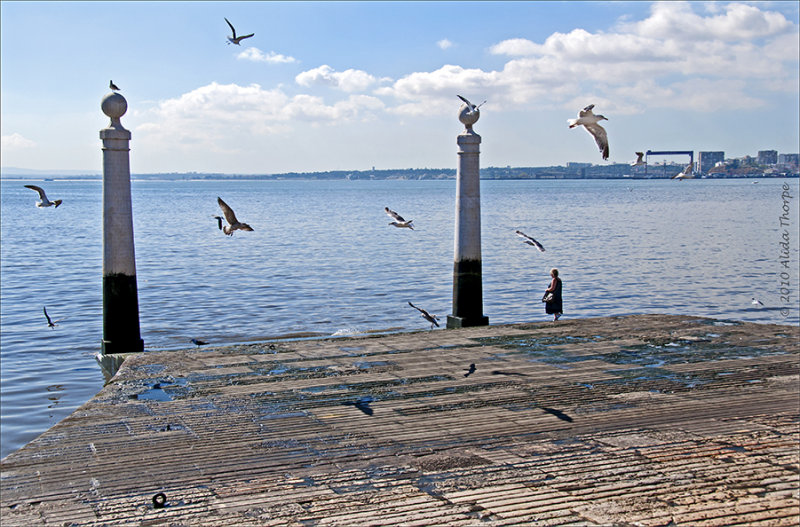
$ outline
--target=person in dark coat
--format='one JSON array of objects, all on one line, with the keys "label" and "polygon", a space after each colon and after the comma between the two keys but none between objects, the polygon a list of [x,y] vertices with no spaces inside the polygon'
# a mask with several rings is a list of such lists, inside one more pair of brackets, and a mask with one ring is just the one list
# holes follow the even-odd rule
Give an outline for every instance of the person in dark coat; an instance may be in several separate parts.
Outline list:
[{"label": "person in dark coat", "polygon": [[553,314],[553,321],[557,321],[563,313],[562,294],[562,280],[558,277],[559,273],[558,268],[554,268],[549,272],[552,279],[549,287],[545,291],[545,298],[552,293],[552,298],[545,302],[545,310],[547,314]]}]

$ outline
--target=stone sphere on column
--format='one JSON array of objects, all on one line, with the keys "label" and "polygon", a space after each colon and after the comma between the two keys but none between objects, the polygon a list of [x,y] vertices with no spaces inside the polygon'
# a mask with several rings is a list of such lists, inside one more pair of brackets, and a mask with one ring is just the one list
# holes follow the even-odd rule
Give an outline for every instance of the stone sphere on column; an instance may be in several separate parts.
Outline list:
[{"label": "stone sphere on column", "polygon": [[105,96],[102,101],[101,106],[103,113],[112,119],[119,119],[127,112],[127,101],[121,94],[113,92]]},{"label": "stone sphere on column", "polygon": [[119,129],[123,127],[119,119],[127,112],[127,101],[120,93],[112,92],[105,96],[102,101],[101,106],[102,112],[111,119],[111,128],[115,128]]}]

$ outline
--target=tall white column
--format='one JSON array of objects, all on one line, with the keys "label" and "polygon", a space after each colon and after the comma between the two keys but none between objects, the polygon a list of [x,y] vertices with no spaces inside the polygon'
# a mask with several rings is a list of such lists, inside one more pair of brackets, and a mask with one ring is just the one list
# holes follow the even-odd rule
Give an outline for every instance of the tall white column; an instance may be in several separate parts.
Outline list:
[{"label": "tall white column", "polygon": [[127,103],[124,97],[117,93],[110,93],[103,98],[101,109],[111,120],[108,127],[99,132],[103,145],[103,327],[102,355],[143,351],[144,345],[140,335],[132,214],[129,154],[131,133],[122,126],[120,119],[127,110]]},{"label": "tall white column", "polygon": [[480,116],[479,108],[466,104],[460,108],[459,119],[465,126],[465,130],[457,137],[458,153],[454,256],[453,285],[453,313],[447,317],[447,327],[452,328],[488,325],[488,317],[483,315],[482,292],[481,237],[480,198],[480,165],[479,160],[481,137],[471,129]]}]

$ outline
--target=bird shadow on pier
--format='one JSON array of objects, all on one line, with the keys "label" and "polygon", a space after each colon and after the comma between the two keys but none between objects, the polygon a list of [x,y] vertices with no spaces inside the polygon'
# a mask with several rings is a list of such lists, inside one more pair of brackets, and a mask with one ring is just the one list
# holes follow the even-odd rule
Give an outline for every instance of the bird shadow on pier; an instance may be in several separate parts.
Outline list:
[{"label": "bird shadow on pier", "polygon": [[551,408],[542,407],[541,409],[545,412],[554,416],[564,421],[569,422],[573,422],[572,418],[563,412],[559,410]]},{"label": "bird shadow on pier", "polygon": [[374,410],[368,406],[372,401],[372,399],[361,399],[357,401],[345,401],[340,404],[347,406],[353,406],[361,411],[366,415],[373,416]]}]

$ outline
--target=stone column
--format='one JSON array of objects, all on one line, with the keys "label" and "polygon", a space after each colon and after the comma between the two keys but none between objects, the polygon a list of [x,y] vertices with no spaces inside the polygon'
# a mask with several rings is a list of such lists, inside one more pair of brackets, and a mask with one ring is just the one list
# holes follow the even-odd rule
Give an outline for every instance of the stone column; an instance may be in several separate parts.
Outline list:
[{"label": "stone column", "polygon": [[471,127],[478,119],[480,115],[479,109],[470,103],[465,103],[460,110],[459,119],[465,126],[465,130],[457,137],[458,151],[457,182],[455,226],[453,285],[453,313],[447,317],[447,328],[453,328],[488,325],[488,317],[483,315],[482,306],[481,228],[480,207],[480,169],[479,158],[481,138]]},{"label": "stone column", "polygon": [[124,97],[117,93],[110,93],[103,98],[101,109],[111,120],[108,127],[100,131],[100,137],[103,143],[103,328],[102,355],[137,352],[143,351],[144,345],[140,335],[137,282],[136,277],[131,196],[129,153],[129,142],[132,134],[122,126],[120,119],[127,109],[127,103]]}]

